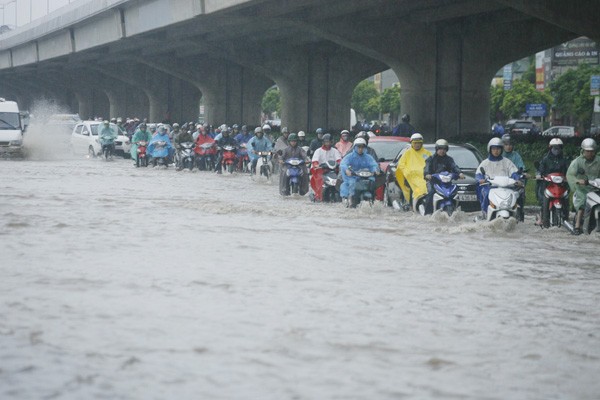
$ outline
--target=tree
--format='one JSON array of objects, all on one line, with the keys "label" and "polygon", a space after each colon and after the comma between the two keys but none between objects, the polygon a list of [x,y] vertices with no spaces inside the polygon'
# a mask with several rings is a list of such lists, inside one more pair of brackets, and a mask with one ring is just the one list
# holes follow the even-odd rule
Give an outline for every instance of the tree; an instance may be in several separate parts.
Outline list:
[{"label": "tree", "polygon": [[503,102],[505,94],[503,87],[499,85],[500,86],[491,86],[490,91],[490,121],[496,122],[504,119],[503,113],[499,110]]},{"label": "tree", "polygon": [[380,102],[381,106],[381,113],[390,113],[390,120],[392,124],[396,122],[397,118],[401,111],[401,90],[398,84],[384,90],[381,96]]},{"label": "tree", "polygon": [[506,91],[500,110],[506,117],[519,118],[526,110],[526,103],[540,103],[545,104],[549,107],[553,102],[552,96],[545,92],[536,91],[535,85],[523,79],[520,79],[513,82],[512,89]]},{"label": "tree", "polygon": [[271,87],[273,88],[268,89],[263,97],[261,105],[262,112],[266,114],[270,115],[275,112],[280,113],[281,108],[281,104],[280,93],[279,88],[275,87]]},{"label": "tree", "polygon": [[373,118],[377,118],[379,113],[379,98],[380,96],[376,88],[374,83],[367,80],[364,80],[359,83],[354,90],[351,102],[351,107],[364,118],[368,119]]},{"label": "tree", "polygon": [[554,97],[555,103],[555,109],[570,123],[577,126],[585,128],[590,127],[593,108],[593,98],[590,94],[590,79],[592,75],[600,75],[600,67],[597,66],[593,67],[588,64],[582,64],[575,69],[571,69],[552,82],[550,85],[550,91]]}]

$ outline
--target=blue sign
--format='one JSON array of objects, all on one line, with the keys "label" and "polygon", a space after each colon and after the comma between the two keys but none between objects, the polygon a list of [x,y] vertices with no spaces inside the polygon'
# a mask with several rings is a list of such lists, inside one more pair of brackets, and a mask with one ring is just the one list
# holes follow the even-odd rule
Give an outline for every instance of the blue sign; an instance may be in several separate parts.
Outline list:
[{"label": "blue sign", "polygon": [[592,77],[591,75],[590,91],[590,95],[592,96],[596,96],[600,95],[600,75],[593,75]]},{"label": "blue sign", "polygon": [[547,115],[547,108],[546,104],[540,103],[527,103],[526,106],[526,114],[531,117],[542,117]]}]

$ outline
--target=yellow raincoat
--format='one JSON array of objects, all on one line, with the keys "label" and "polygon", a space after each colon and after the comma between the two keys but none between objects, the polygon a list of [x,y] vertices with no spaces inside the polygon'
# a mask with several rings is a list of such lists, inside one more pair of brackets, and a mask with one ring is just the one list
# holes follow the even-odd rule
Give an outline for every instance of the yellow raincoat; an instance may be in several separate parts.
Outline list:
[{"label": "yellow raincoat", "polygon": [[396,171],[396,179],[403,193],[406,202],[410,201],[410,191],[413,190],[413,200],[427,194],[427,189],[426,182],[424,178],[424,171],[426,159],[431,156],[431,153],[423,147],[417,151],[412,147],[403,154],[399,161]]}]

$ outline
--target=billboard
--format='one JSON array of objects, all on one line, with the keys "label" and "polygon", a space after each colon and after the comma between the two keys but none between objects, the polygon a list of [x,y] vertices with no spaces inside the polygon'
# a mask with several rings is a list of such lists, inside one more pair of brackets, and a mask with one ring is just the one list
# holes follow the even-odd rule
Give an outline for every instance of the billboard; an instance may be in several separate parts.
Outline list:
[{"label": "billboard", "polygon": [[545,53],[543,52],[538,52],[536,55],[535,73],[536,79],[536,89],[542,92],[545,88],[544,65],[544,57]]},{"label": "billboard", "polygon": [[512,64],[509,64],[504,67],[503,74],[503,80],[504,84],[503,86],[504,90],[508,90],[512,89],[512,80],[513,76],[512,71]]},{"label": "billboard", "polygon": [[599,64],[599,49],[597,43],[587,38],[583,37],[562,44],[559,46],[553,48],[552,61],[552,66],[574,66],[585,63],[588,64]]}]

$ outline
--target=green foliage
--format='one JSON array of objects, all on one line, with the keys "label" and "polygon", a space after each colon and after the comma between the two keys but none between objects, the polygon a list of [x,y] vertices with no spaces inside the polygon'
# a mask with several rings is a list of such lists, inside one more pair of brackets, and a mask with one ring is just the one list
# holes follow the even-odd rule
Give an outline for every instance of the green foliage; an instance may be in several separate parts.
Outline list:
[{"label": "green foliage", "polygon": [[593,97],[590,96],[590,77],[593,75],[600,75],[600,66],[593,67],[588,64],[582,64],[578,68],[569,70],[550,84],[550,90],[554,98],[556,110],[572,124],[585,129],[590,126],[593,108]]},{"label": "green foliage", "polygon": [[281,104],[280,93],[279,88],[275,87],[271,87],[273,88],[268,89],[263,97],[261,104],[261,108],[263,113],[271,115],[274,112],[280,113],[281,108]]},{"label": "green foliage", "polygon": [[401,90],[399,85],[395,85],[391,87],[384,90],[381,96],[381,113],[390,113],[390,120],[395,121],[400,113],[401,111]]},{"label": "green foliage", "polygon": [[490,99],[490,120],[495,122],[499,120],[503,120],[504,119],[500,108],[503,102],[504,98],[506,92],[504,90],[502,86],[491,86],[490,91],[491,94]]},{"label": "green foliage", "polygon": [[376,88],[374,83],[367,80],[364,80],[357,85],[352,95],[351,106],[354,110],[364,118],[369,119],[377,118],[380,110],[380,96]]},{"label": "green foliage", "polygon": [[523,74],[521,78],[521,79],[529,82],[535,85],[536,81],[535,60],[535,55],[529,57],[529,66],[527,70]]},{"label": "green foliage", "polygon": [[506,91],[500,110],[508,118],[518,118],[525,112],[527,103],[541,103],[545,104],[549,107],[553,102],[552,96],[546,92],[540,92],[535,89],[535,85],[527,81],[521,79],[513,82],[513,85],[511,90]]}]

